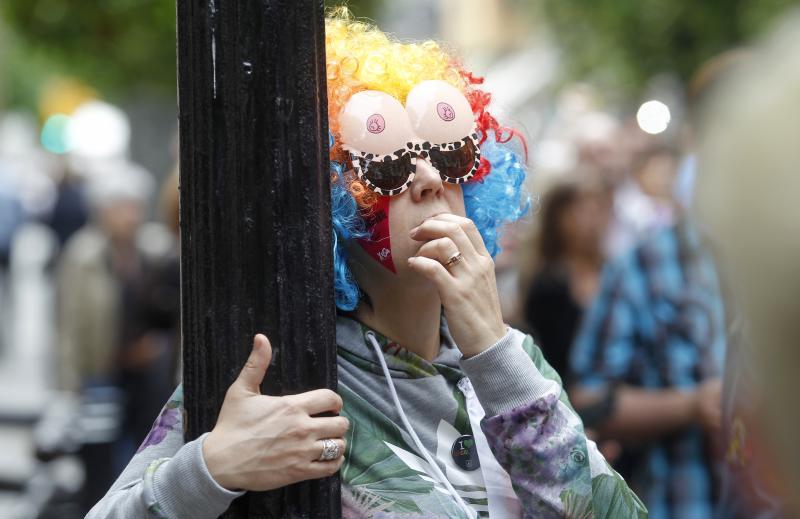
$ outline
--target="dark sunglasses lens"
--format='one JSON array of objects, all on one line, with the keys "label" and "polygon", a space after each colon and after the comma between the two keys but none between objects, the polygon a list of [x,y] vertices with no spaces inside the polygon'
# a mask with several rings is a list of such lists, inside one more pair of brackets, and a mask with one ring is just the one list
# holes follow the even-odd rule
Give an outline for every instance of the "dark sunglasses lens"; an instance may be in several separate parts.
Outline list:
[{"label": "dark sunglasses lens", "polygon": [[402,187],[406,182],[412,170],[411,159],[410,155],[406,153],[400,157],[386,162],[361,160],[361,165],[363,173],[368,180],[375,186],[383,190],[393,190]]},{"label": "dark sunglasses lens", "polygon": [[442,175],[452,179],[457,179],[467,176],[473,169],[475,158],[474,144],[470,141],[459,148],[455,150],[448,150],[432,149],[429,155],[432,166],[436,168]]}]

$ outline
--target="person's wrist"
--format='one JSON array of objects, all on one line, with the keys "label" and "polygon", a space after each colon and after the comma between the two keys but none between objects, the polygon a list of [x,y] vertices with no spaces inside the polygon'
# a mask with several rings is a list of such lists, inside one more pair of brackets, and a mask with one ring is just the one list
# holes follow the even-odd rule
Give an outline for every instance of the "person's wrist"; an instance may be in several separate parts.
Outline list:
[{"label": "person's wrist", "polygon": [[700,422],[701,414],[701,410],[700,393],[697,389],[687,392],[689,424],[695,424]]},{"label": "person's wrist", "polygon": [[496,327],[492,330],[487,330],[486,332],[475,337],[475,339],[468,344],[461,348],[463,358],[468,359],[478,355],[486,351],[503,339],[508,332],[506,324],[502,322],[500,327]]},{"label": "person's wrist", "polygon": [[216,448],[219,431],[216,435],[214,429],[204,438],[202,446],[202,455],[207,469],[213,480],[221,487],[229,491],[236,492],[241,490],[234,482],[225,477],[225,472],[222,468],[221,459],[215,454],[219,451]]}]

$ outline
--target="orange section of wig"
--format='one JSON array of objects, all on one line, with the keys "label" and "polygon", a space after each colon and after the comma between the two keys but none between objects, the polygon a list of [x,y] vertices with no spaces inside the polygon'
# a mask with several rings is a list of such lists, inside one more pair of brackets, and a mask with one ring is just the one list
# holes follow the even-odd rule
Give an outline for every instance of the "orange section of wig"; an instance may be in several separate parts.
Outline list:
[{"label": "orange section of wig", "polygon": [[[347,156],[341,147],[338,115],[352,95],[362,90],[376,90],[386,92],[404,104],[409,91],[416,85],[424,80],[444,80],[464,93],[472,107],[477,126],[484,141],[489,131],[494,131],[495,138],[502,143],[515,136],[522,138],[513,130],[500,126],[486,109],[491,98],[489,93],[476,88],[483,80],[474,76],[463,68],[457,58],[433,41],[414,43],[404,43],[379,30],[376,26],[362,21],[355,20],[346,8],[340,7],[331,11],[326,19],[326,61],[329,127],[335,139],[330,158],[348,166]],[[361,207],[367,208],[373,205],[377,196],[356,179],[348,177],[349,190]],[[479,171],[479,176],[484,176],[490,172],[490,165],[485,161]]]}]

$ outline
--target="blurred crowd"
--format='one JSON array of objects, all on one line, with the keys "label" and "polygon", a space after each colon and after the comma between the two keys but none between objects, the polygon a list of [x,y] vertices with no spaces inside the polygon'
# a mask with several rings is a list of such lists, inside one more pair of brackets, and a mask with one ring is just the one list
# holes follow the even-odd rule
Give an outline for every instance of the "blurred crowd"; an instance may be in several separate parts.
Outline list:
[{"label": "blurred crowd", "polygon": [[[641,121],[594,112],[578,119],[601,128],[588,139],[573,139],[574,160],[538,185],[539,207],[528,229],[519,229],[511,243],[517,260],[498,260],[499,276],[517,280],[517,292],[504,291],[509,320],[532,334],[569,389],[570,400],[603,453],[647,505],[651,518],[710,518],[797,517],[797,508],[791,505],[797,484],[796,414],[794,375],[798,366],[793,347],[796,334],[778,332],[796,329],[797,295],[796,215],[788,195],[777,195],[797,183],[796,155],[797,119],[788,122],[800,106],[797,88],[797,30],[785,29],[767,49],[734,49],[711,59],[699,69],[687,88],[687,113],[678,133],[649,135]],[[762,73],[774,82],[757,81]],[[783,443],[772,443],[783,434]]]},{"label": "blurred crowd", "polygon": [[[792,517],[788,506],[798,481],[787,465],[800,466],[793,442],[797,422],[791,359],[785,349],[795,341],[791,290],[797,291],[796,250],[798,216],[791,197],[797,184],[796,161],[780,159],[797,153],[800,53],[791,37],[784,36],[768,63],[795,73],[769,76],[770,82],[755,86],[762,54],[742,49],[717,56],[700,68],[687,88],[684,118],[668,132],[649,134],[633,113],[606,111],[596,105],[593,90],[584,84],[562,88],[553,118],[534,141],[539,152],[532,153],[534,209],[528,221],[508,230],[496,268],[506,321],[532,334],[551,365],[562,375],[573,404],[603,453],[644,501],[653,519]],[[81,517],[105,492],[147,434],[158,410],[180,378],[178,208],[177,171],[152,173],[122,156],[95,158],[55,155],[40,148],[37,124],[17,114],[0,112],[0,365],[15,371],[14,353],[31,333],[46,343],[42,354],[46,404],[33,419],[37,465],[22,483],[0,481],[0,486],[24,496],[15,510],[22,517]],[[763,109],[730,120],[721,115],[737,105],[735,99],[764,104]],[[80,468],[66,476],[43,467],[67,456]],[[28,420],[0,409],[0,425]],[[783,104],[766,106],[765,91]],[[766,133],[762,148],[745,151]],[[791,136],[795,145],[776,136]],[[787,290],[785,301],[774,294]],[[41,295],[31,303],[31,290]]]},{"label": "blurred crowd", "polygon": [[[520,256],[516,324],[532,333],[548,360],[563,377],[573,403],[605,455],[647,505],[652,517],[712,517],[718,498],[717,463],[720,459],[721,393],[726,334],[723,299],[713,253],[691,213],[692,189],[697,171],[689,122],[678,137],[649,136],[633,121],[613,119],[608,113],[591,115],[602,122],[602,131],[576,144],[577,152],[573,167],[549,179],[541,189],[540,207]],[[697,89],[711,88],[717,77],[725,73],[722,68]]]},{"label": "blurred crowd", "polygon": [[[50,329],[43,335],[48,341],[36,367],[43,373],[45,402],[56,401],[38,418],[44,437],[37,435],[34,448],[40,461],[69,457],[78,461],[77,484],[72,480],[72,492],[63,493],[57,483],[23,488],[29,498],[17,509],[20,516],[80,517],[102,496],[145,438],[158,411],[180,378],[179,321],[178,199],[177,171],[167,174],[159,187],[153,174],[124,156],[53,155],[38,147],[36,127],[19,114],[6,114],[0,127],[0,315],[3,321],[0,354],[5,368],[25,370],[27,365],[15,365],[13,351],[24,346],[26,326]],[[38,293],[38,303],[26,303],[26,294]],[[13,479],[4,486],[14,487]]]}]

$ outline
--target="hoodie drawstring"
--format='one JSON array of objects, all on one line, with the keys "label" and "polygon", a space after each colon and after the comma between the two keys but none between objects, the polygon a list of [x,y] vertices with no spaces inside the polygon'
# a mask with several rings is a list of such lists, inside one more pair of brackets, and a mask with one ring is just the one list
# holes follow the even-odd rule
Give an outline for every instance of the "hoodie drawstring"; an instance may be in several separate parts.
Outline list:
[{"label": "hoodie drawstring", "polygon": [[405,430],[408,435],[412,438],[418,450],[424,457],[434,472],[436,476],[456,501],[460,508],[471,518],[476,517],[476,512],[468,506],[457,492],[441,470],[437,463],[424,446],[408,420],[406,415],[402,407],[382,352],[374,333],[369,330],[366,335],[373,347],[380,363],[391,395],[396,409],[399,414]]}]

